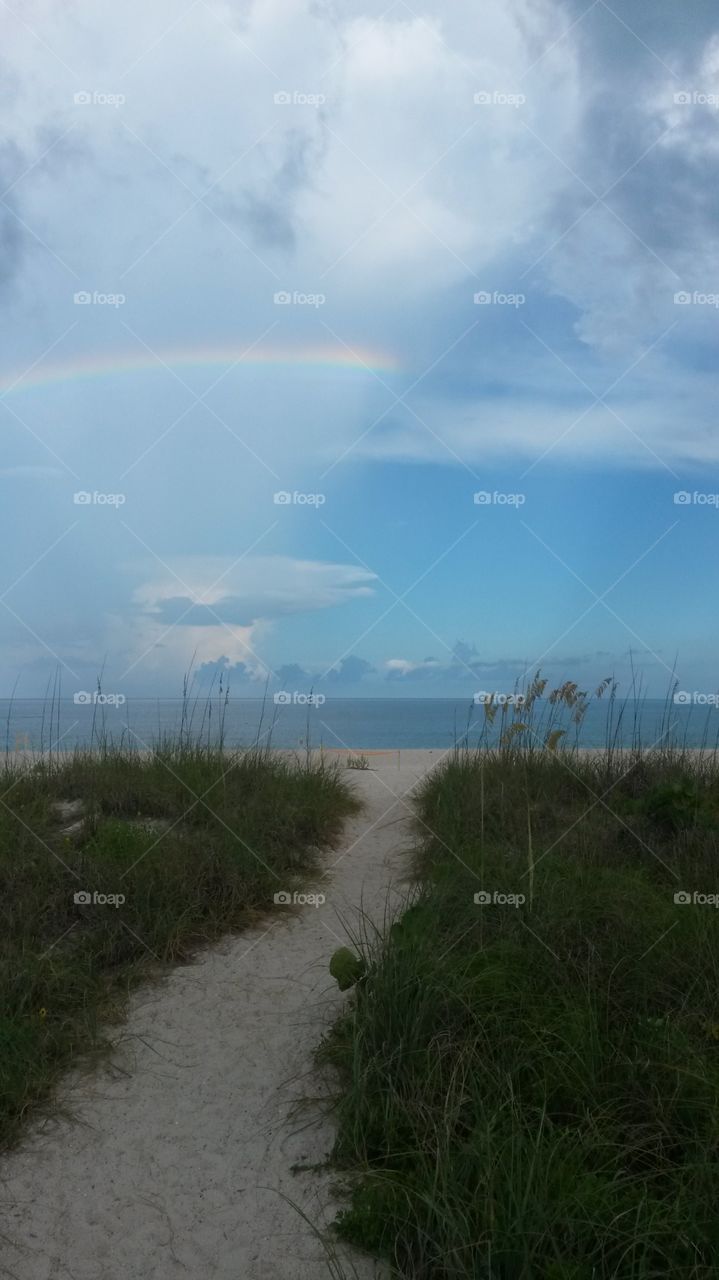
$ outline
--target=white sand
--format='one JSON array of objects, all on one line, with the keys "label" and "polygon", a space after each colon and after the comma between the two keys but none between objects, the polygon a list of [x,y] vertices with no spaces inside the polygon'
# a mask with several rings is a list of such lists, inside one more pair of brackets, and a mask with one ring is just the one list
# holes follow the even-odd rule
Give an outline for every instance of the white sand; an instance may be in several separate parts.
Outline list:
[{"label": "white sand", "polygon": [[[348,772],[365,802],[364,811],[348,823],[340,848],[326,857],[326,874],[307,888],[326,893],[326,905],[273,915],[265,925],[204,953],[195,964],[175,970],[164,982],[136,993],[114,1057],[114,1066],[68,1082],[63,1094],[74,1116],[35,1127],[20,1149],[0,1163],[2,1274],[21,1280],[145,1280],[319,1280],[328,1275],[323,1247],[283,1195],[296,1203],[319,1227],[333,1219],[339,1206],[332,1196],[335,1171],[292,1172],[292,1165],[323,1162],[333,1145],[333,1123],[316,1113],[292,1119],[293,1099],[316,1095],[325,1087],[312,1068],[312,1053],[343,1002],[327,968],[332,951],[347,942],[340,918],[357,925],[360,905],[380,923],[387,905],[406,893],[404,852],[412,841],[407,791],[444,754],[440,751],[403,751],[371,758],[372,772]],[[356,1255],[351,1261],[362,1280],[384,1274],[373,1261]]]}]

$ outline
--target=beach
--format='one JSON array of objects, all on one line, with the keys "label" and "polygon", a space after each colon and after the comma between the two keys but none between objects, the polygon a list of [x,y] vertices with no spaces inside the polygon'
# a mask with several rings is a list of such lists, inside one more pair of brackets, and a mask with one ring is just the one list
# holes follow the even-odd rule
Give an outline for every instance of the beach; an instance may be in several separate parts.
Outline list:
[{"label": "beach", "polygon": [[[326,1252],[316,1233],[335,1217],[341,1204],[331,1194],[336,1175],[322,1167],[333,1145],[333,1124],[320,1105],[296,1112],[298,1101],[325,1095],[331,1083],[313,1068],[313,1052],[345,1001],[327,970],[332,953],[347,942],[346,931],[381,923],[406,892],[406,853],[412,842],[411,791],[442,756],[440,751],[406,751],[371,758],[371,768],[350,773],[364,809],[348,821],[338,847],[325,853],[323,870],[306,895],[326,901],[301,903],[202,953],[196,960],[134,994],[110,1063],[71,1075],[59,1093],[65,1113],[31,1128],[19,1147],[0,1162],[1,1198],[6,1272],[22,1280],[112,1280],[177,1280],[185,1276],[213,1275],[220,1280],[292,1280],[325,1274]],[[360,1280],[384,1274],[377,1264],[359,1253],[350,1259]]]}]

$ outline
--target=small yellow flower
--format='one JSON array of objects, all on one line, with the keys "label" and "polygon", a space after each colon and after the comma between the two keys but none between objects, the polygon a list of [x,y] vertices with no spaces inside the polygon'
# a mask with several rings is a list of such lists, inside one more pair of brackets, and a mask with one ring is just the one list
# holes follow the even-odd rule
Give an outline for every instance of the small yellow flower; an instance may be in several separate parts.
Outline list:
[{"label": "small yellow flower", "polygon": [[40,1019],[45,1019],[47,1015],[47,1011],[46,1008],[42,1007],[39,1011],[39,1015]]}]

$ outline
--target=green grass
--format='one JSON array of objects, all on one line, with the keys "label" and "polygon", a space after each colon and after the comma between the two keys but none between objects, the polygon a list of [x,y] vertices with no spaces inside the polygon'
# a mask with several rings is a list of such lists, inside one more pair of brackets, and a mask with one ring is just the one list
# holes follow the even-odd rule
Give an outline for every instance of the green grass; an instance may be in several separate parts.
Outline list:
[{"label": "green grass", "polygon": [[[335,1161],[355,1175],[353,1196],[338,1225],[344,1238],[388,1258],[396,1275],[417,1280],[659,1280],[706,1280],[719,1274],[719,916],[715,906],[674,904],[676,891],[719,892],[719,775],[715,758],[702,762],[685,752],[585,755],[521,750],[515,747],[494,752],[457,752],[424,785],[418,797],[417,883],[405,914],[379,940],[358,942],[368,968],[320,1052],[340,1073]],[[479,893],[507,895],[507,902],[475,903]]]},{"label": "green grass", "polygon": [[346,766],[348,769],[363,770],[368,770],[370,766],[369,763],[369,758],[364,754],[348,754],[346,761]]},{"label": "green grass", "polygon": [[[144,754],[106,745],[102,750],[40,760],[32,766],[9,768],[0,779],[0,1145],[15,1141],[29,1115],[52,1102],[54,1083],[78,1057],[106,1047],[106,1028],[123,1016],[127,996],[134,984],[165,966],[188,959],[196,949],[227,932],[242,928],[273,907],[273,894],[299,886],[316,867],[318,850],[337,835],[345,815],[358,807],[338,768],[307,760],[299,762],[257,750],[238,755],[185,743]],[[57,803],[77,801],[85,817],[69,835],[62,830],[77,819],[59,814]],[[125,897],[123,904],[75,902],[76,892]]]}]

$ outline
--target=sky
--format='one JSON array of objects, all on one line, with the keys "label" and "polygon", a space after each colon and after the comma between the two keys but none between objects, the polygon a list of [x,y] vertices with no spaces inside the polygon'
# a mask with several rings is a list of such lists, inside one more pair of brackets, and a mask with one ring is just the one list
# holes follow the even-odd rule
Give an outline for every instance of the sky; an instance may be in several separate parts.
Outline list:
[{"label": "sky", "polygon": [[69,0],[13,0],[0,9],[0,82],[5,139],[0,146],[0,538],[0,695],[38,696],[59,673],[65,694],[94,685],[131,695],[178,695],[186,671],[203,686],[220,677],[238,694],[315,687],[352,697],[463,696],[479,687],[506,690],[536,670],[589,687],[612,674],[626,688],[634,668],[657,697],[677,678],[684,689],[717,690],[716,548],[719,523],[719,441],[716,392],[719,315],[719,18],[714,1],[488,0],[479,3],[183,0],[82,4]]}]

